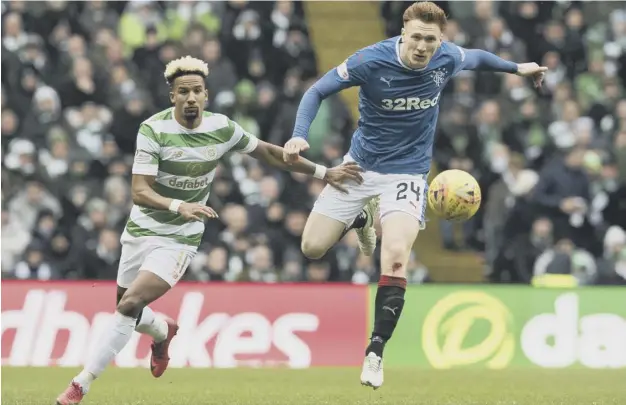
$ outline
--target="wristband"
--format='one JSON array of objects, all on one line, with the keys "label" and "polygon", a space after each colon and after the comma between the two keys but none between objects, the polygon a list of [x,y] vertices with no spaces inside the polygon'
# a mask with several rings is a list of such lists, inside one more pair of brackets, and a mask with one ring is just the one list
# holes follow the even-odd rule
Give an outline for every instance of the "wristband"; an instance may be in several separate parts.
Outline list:
[{"label": "wristband", "polygon": [[178,213],[178,210],[180,206],[183,202],[182,200],[174,199],[173,199],[169,207],[169,211],[176,213]]},{"label": "wristband", "polygon": [[327,171],[327,169],[325,166],[317,164],[313,176],[314,177],[318,179],[324,179]]}]

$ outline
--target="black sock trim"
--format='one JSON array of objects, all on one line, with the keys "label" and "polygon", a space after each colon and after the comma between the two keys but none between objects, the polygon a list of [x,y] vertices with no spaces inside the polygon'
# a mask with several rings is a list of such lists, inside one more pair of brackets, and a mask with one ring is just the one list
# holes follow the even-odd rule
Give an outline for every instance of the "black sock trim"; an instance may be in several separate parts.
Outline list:
[{"label": "black sock trim", "polygon": [[367,223],[368,219],[368,215],[366,211],[361,211],[357,217],[355,219],[351,225],[350,228],[351,229],[363,228]]},{"label": "black sock trim", "polygon": [[137,317],[136,322],[136,326],[138,326],[141,320],[143,312],[143,307],[142,309]]}]

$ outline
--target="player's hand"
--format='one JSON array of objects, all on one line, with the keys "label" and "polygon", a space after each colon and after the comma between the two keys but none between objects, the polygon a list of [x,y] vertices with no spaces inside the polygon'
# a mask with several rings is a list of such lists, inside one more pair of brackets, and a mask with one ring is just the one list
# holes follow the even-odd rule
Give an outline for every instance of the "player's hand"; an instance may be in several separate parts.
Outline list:
[{"label": "player's hand", "polygon": [[205,219],[202,217],[213,218],[217,218],[218,214],[211,208],[205,205],[197,203],[188,203],[184,202],[179,206],[178,211],[185,219],[190,220],[199,221],[201,222]]},{"label": "player's hand", "polygon": [[286,163],[292,163],[297,161],[301,152],[308,150],[310,146],[306,140],[302,138],[298,137],[292,138],[285,144],[283,154],[283,158]]},{"label": "player's hand", "polygon": [[540,66],[536,63],[532,62],[533,63],[526,63],[518,64],[518,71],[516,74],[523,77],[528,77],[532,78],[535,88],[540,88],[545,76],[545,72],[549,69],[544,66]]},{"label": "player's hand", "polygon": [[348,162],[337,166],[327,169],[324,179],[329,185],[344,193],[348,193],[346,189],[343,185],[346,181],[353,181],[360,185],[363,181],[362,174],[363,170],[356,162]]}]

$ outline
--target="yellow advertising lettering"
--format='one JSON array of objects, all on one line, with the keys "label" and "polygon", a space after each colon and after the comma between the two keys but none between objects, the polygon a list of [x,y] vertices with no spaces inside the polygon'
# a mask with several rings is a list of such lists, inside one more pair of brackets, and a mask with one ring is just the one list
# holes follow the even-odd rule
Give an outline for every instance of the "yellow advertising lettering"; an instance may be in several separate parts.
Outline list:
[{"label": "yellow advertising lettering", "polygon": [[[457,366],[465,366],[485,361],[487,367],[493,369],[501,369],[506,367],[513,358],[515,347],[515,340],[511,328],[512,318],[508,309],[500,300],[486,293],[475,291],[462,291],[448,295],[436,303],[426,316],[423,326],[422,335],[422,343],[425,354],[432,366],[438,369],[445,369]],[[488,335],[480,342],[470,347],[463,347],[473,325],[480,320],[487,321],[490,326]]]}]

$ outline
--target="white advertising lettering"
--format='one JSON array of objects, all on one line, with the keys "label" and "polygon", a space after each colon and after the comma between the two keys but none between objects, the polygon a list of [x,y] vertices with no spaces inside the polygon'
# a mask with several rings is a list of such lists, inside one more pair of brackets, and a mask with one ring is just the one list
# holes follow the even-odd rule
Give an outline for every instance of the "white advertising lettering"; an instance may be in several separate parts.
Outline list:
[{"label": "white advertising lettering", "polygon": [[25,298],[23,308],[19,310],[2,311],[2,317],[1,328],[3,334],[8,330],[15,329],[16,331],[8,360],[8,365],[19,366],[26,366],[30,365],[30,358],[34,341],[34,337],[38,335],[38,326],[43,307],[45,304],[46,293],[43,291],[35,290],[29,291]]},{"label": "white advertising lettering", "polygon": [[37,366],[44,366],[48,365],[59,332],[66,331],[68,334],[68,341],[63,354],[59,359],[57,363],[61,366],[76,366],[80,364],[81,357],[87,347],[88,340],[90,329],[89,321],[82,315],[76,312],[65,311],[66,293],[59,291],[52,291],[47,294],[45,302],[45,306],[42,313],[30,365]]},{"label": "white advertising lettering", "polygon": [[560,295],[555,301],[553,313],[547,313],[536,316],[526,323],[521,334],[521,346],[527,358],[536,365],[548,368],[561,368],[573,365],[577,362],[589,368],[615,368],[626,367],[626,320],[616,314],[598,314],[579,316],[579,299],[577,294],[573,293]]},{"label": "white advertising lettering", "polygon": [[[320,319],[315,314],[303,312],[285,313],[272,322],[263,314],[255,312],[242,312],[234,314],[215,313],[202,317],[201,313],[204,303],[204,294],[190,291],[183,296],[178,319],[180,330],[170,349],[170,367],[235,367],[243,365],[270,365],[277,360],[268,359],[268,353],[272,350],[282,353],[287,359],[283,362],[294,368],[306,368],[312,364],[312,354],[308,343],[297,335],[301,332],[317,332]],[[97,312],[91,321],[79,312],[66,310],[67,294],[63,291],[47,291],[34,289],[26,293],[22,309],[2,311],[2,333],[15,329],[15,335],[8,358],[4,358],[4,364],[14,366],[47,366],[52,364],[53,350],[59,348],[58,340],[61,332],[69,337],[56,361],[59,366],[75,367],[83,364],[89,354],[93,352],[100,336],[108,328],[112,313]],[[130,342],[118,355],[115,362],[118,367],[144,367],[148,365],[149,353],[143,358],[138,358],[139,333],[134,333]],[[210,341],[215,341],[211,354],[206,346]],[[242,361],[237,358],[242,355],[251,360]]]}]

